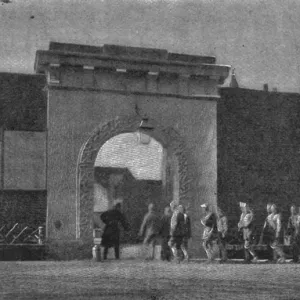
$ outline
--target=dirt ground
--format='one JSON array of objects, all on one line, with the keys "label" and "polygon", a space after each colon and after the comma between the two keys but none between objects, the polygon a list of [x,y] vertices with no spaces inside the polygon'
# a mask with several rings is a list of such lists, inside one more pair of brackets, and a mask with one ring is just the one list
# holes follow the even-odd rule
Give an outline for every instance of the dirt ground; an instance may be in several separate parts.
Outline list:
[{"label": "dirt ground", "polygon": [[50,261],[36,262],[0,262],[0,299],[47,299],[115,299],[119,300],[128,299],[134,300],[141,299],[157,300],[176,299],[252,299],[300,299],[300,265],[288,264],[281,265],[271,264],[255,264],[247,265],[232,263],[207,265],[202,262],[192,262],[185,264],[166,263],[157,261],[149,262],[131,260],[111,261],[104,262],[81,261],[57,262]]}]

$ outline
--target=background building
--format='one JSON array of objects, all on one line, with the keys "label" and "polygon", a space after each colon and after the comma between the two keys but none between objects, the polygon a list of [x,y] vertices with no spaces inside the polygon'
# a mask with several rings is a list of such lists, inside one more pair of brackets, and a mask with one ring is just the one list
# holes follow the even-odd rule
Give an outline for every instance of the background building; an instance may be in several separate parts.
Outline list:
[{"label": "background building", "polygon": [[46,124],[46,105],[47,99],[44,90],[46,80],[45,76],[5,73],[0,73],[0,125],[1,129],[0,140],[0,218],[1,226],[5,224],[13,226],[16,222],[25,226],[35,227],[46,224]]},{"label": "background building", "polygon": [[221,98],[218,102],[218,111],[217,115],[218,125],[218,203],[230,216],[232,226],[236,226],[240,210],[238,206],[238,201],[249,202],[253,208],[256,215],[257,230],[259,235],[266,215],[266,203],[277,203],[286,223],[289,215],[289,205],[294,204],[300,206],[299,194],[300,190],[299,151],[300,133],[299,129],[300,95],[291,93],[282,93],[233,88],[222,88],[221,93]]}]

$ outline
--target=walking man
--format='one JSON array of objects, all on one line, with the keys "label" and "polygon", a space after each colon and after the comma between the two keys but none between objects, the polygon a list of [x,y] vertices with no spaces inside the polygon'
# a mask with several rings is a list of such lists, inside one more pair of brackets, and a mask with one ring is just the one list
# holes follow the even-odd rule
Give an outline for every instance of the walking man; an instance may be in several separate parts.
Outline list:
[{"label": "walking man", "polygon": [[115,258],[118,259],[120,258],[120,252],[119,248],[120,242],[119,243],[120,237],[120,225],[122,225],[126,232],[129,228],[129,227],[124,215],[122,214],[121,209],[121,204],[117,203],[114,208],[105,212],[101,215],[101,219],[105,226],[104,232],[103,232],[101,244],[104,249],[103,259],[106,260],[109,248],[114,247],[115,254]]},{"label": "walking man", "polygon": [[181,205],[178,206],[172,203],[171,204],[171,208],[173,208],[173,214],[171,219],[170,238],[168,245],[170,246],[171,250],[172,250],[173,256],[177,263],[180,263],[180,258],[178,254],[178,250],[182,250],[186,260],[187,258],[187,251],[183,251],[184,247],[182,244],[185,233],[185,220],[183,210],[183,206]]},{"label": "walking man", "polygon": [[291,214],[288,221],[287,231],[287,235],[290,236],[290,243],[292,247],[293,262],[297,263],[299,260],[300,234],[299,229],[300,224],[299,223],[299,214],[297,214],[295,205],[292,205],[290,209]]},{"label": "walking man", "polygon": [[218,238],[217,219],[216,214],[212,212],[210,206],[206,204],[202,204],[201,206],[205,215],[202,219],[201,222],[205,227],[203,233],[203,247],[207,255],[208,261],[207,259],[208,264],[214,260],[213,250],[214,242],[218,242]]},{"label": "walking man", "polygon": [[191,222],[190,218],[187,213],[186,208],[182,206],[182,208],[184,216],[184,233],[183,242],[181,246],[181,249],[184,255],[184,259],[187,263],[189,261],[188,248],[189,239],[191,238]]},{"label": "walking man", "polygon": [[253,257],[252,262],[257,262],[258,259],[256,254],[253,248],[253,223],[254,215],[248,204],[241,202],[240,201],[240,205],[242,212],[239,223],[238,224],[238,228],[243,231],[244,246],[245,256],[245,260],[246,262],[250,262],[250,254]]},{"label": "walking man", "polygon": [[277,210],[277,206],[274,204],[272,204],[271,209],[271,213],[267,218],[267,222],[269,227],[270,233],[270,243],[271,247],[273,250],[274,254],[278,255],[279,257],[280,258],[276,261],[279,263],[284,263],[285,261],[285,255],[282,248],[279,244],[280,235],[282,227],[281,222],[281,216],[278,212]]},{"label": "walking man", "polygon": [[221,262],[226,262],[227,260],[227,254],[226,245],[227,239],[228,225],[228,221],[226,216],[223,211],[219,208],[218,209],[218,221],[217,226],[218,224],[219,242],[219,248],[220,252]]},{"label": "walking man", "polygon": [[272,261],[276,262],[277,258],[277,254],[271,247],[272,241],[273,231],[269,224],[268,219],[269,217],[272,213],[271,209],[272,205],[271,203],[268,203],[266,208],[267,212],[267,216],[262,230],[262,234],[261,235],[259,244],[266,244],[268,248],[267,248],[269,255],[269,260]]},{"label": "walking man", "polygon": [[157,239],[160,229],[160,220],[154,210],[154,204],[150,203],[148,207],[148,212],[145,216],[142,223],[139,234],[140,236],[144,236],[144,239],[143,244],[147,253],[146,260],[152,260],[154,259],[155,251],[155,247]]},{"label": "walking man", "polygon": [[170,206],[166,206],[168,207],[165,207],[164,214],[161,220],[161,228],[159,234],[161,237],[161,259],[164,260],[170,261],[171,259],[171,254],[172,256],[171,250],[168,244],[168,243],[170,239],[170,229],[172,213]]}]

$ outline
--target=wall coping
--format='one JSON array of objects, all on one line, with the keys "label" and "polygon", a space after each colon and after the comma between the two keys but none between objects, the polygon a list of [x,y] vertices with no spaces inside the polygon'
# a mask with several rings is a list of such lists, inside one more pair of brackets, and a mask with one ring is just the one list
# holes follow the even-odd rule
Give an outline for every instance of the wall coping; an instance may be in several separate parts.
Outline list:
[{"label": "wall coping", "polygon": [[[138,48],[119,46],[113,46],[118,50],[114,51],[101,51],[97,53],[79,52],[70,51],[67,47],[67,51],[56,50],[38,50],[36,54],[34,70],[38,73],[46,73],[51,66],[67,66],[97,69],[107,69],[116,71],[118,69],[143,72],[148,73],[163,73],[176,74],[184,76],[212,76],[219,79],[221,84],[228,77],[231,66],[227,65],[214,64],[215,59],[212,57],[205,57],[173,53],[169,53],[165,50],[153,50],[149,48]],[[164,55],[134,55],[134,51],[142,53],[162,51]],[[129,56],[125,49],[135,49]],[[104,45],[102,49],[113,47],[109,45]]]}]

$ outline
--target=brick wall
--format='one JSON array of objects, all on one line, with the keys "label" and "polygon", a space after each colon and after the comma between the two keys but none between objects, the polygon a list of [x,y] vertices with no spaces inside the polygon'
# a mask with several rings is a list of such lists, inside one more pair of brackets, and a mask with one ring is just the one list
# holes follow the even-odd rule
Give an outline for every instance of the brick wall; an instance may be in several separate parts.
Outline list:
[{"label": "brick wall", "polygon": [[46,212],[47,208],[46,191],[23,191],[9,190],[3,191],[3,189],[0,193],[0,226],[5,225],[9,226],[13,226],[15,223],[19,223],[20,225],[29,226],[35,228],[39,226],[45,226],[46,220]]},{"label": "brick wall", "polygon": [[45,76],[37,75],[22,74],[0,73],[0,126],[3,126],[7,130],[42,131],[46,130],[46,105],[47,101],[45,92],[42,90],[45,86],[46,82]]},{"label": "brick wall", "polygon": [[4,131],[4,142],[3,152],[4,157],[3,166],[3,189],[28,190],[41,190],[46,188],[46,132],[24,131]]},{"label": "brick wall", "polygon": [[300,188],[299,150],[300,140],[300,95],[296,94],[271,93],[242,89],[226,88],[221,90],[222,97],[218,103],[217,118],[218,146],[218,198],[219,204],[229,215],[233,226],[236,226],[240,213],[238,202],[243,201],[249,202],[254,208],[259,233],[266,213],[265,209],[267,202],[277,203],[286,222],[289,213],[288,208],[291,203],[300,204],[299,196]]}]

